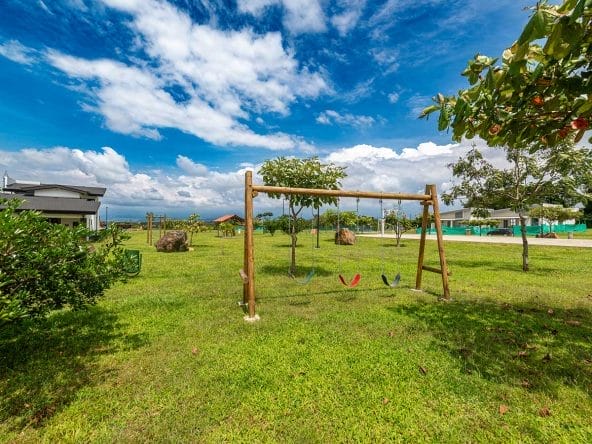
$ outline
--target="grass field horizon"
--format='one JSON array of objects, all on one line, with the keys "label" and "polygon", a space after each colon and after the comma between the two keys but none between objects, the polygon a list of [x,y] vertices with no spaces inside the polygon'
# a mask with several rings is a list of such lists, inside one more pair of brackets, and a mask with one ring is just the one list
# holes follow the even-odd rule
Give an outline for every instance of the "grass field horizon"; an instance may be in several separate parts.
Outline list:
[{"label": "grass field horizon", "polygon": [[[592,403],[592,290],[589,277],[592,249],[530,246],[531,272],[521,272],[520,245],[446,243],[452,302],[440,302],[441,276],[424,272],[423,293],[413,292],[419,241],[406,239],[398,249],[392,240],[359,237],[356,246],[334,246],[331,233],[322,233],[320,250],[314,249],[309,234],[299,236],[298,263],[302,277],[315,265],[315,278],[305,287],[288,278],[289,238],[283,234],[255,236],[257,323],[246,323],[237,302],[242,299],[242,284],[237,271],[242,267],[242,237],[218,238],[212,231],[195,235],[193,252],[162,254],[146,244],[146,232],[134,232],[126,246],[143,251],[143,269],[139,276],[112,288],[97,305],[79,313],[65,310],[38,321],[0,330],[0,440],[5,442],[74,441],[109,442],[169,441],[214,442],[474,442],[591,442]],[[359,272],[363,277],[359,286],[349,290],[337,282],[339,272],[350,277]],[[403,275],[400,286],[394,289],[382,285],[380,273]],[[435,241],[427,244],[426,265],[438,265]]]}]

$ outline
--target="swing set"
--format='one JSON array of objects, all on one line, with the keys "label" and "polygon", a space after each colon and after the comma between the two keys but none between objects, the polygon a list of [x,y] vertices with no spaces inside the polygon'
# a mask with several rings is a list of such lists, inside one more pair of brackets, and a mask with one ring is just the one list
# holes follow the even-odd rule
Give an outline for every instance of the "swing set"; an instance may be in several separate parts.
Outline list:
[{"label": "swing set", "polygon": [[[243,282],[243,300],[240,305],[248,307],[248,314],[244,316],[244,321],[253,322],[260,319],[256,313],[254,251],[253,199],[260,193],[271,194],[321,196],[364,198],[377,199],[419,201],[423,207],[422,222],[415,287],[415,291],[421,291],[422,271],[428,271],[440,274],[442,279],[443,299],[450,300],[450,294],[448,280],[448,270],[445,256],[436,185],[426,185],[424,194],[393,193],[299,188],[254,185],[252,179],[252,171],[246,171],[245,176],[245,221],[244,244],[244,259],[243,268],[239,272]],[[440,268],[431,267],[424,264],[424,257],[430,205],[433,210],[434,221],[439,258]],[[400,274],[390,283],[383,270],[382,280],[385,284],[391,286],[397,285],[400,278]],[[357,280],[354,286],[358,284],[360,279],[357,274],[349,284],[340,274],[340,279],[344,285],[349,286]],[[308,280],[312,279],[314,268],[309,275]]]}]

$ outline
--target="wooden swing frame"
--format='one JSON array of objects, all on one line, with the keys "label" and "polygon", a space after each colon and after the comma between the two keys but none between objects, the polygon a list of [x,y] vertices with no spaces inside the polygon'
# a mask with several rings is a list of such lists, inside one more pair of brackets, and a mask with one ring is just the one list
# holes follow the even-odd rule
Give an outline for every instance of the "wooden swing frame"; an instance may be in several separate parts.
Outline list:
[{"label": "wooden swing frame", "polygon": [[[389,193],[358,191],[297,188],[254,185],[252,179],[252,171],[246,171],[245,176],[245,220],[244,243],[244,261],[243,268],[239,272],[243,282],[243,300],[241,305],[246,306],[249,313],[244,317],[245,321],[253,322],[259,320],[256,309],[254,259],[254,247],[253,200],[259,193],[272,194],[347,197],[378,199],[418,201],[423,205],[421,233],[420,239],[415,290],[421,292],[422,270],[438,273],[442,276],[443,300],[450,300],[450,295],[448,278],[449,274],[447,266],[443,242],[442,228],[437,194],[435,185],[426,185],[424,194]],[[434,220],[440,265],[440,269],[424,265],[424,257],[430,205],[433,210]]]}]

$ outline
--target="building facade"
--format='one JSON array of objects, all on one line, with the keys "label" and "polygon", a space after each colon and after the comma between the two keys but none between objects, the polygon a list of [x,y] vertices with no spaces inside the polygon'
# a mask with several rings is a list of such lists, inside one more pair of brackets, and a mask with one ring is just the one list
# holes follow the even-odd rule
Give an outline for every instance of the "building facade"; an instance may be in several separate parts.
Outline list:
[{"label": "building facade", "polygon": [[97,230],[99,226],[99,216],[100,200],[106,192],[106,188],[53,184],[46,184],[18,181],[11,179],[5,171],[0,198],[9,199],[19,199],[23,201],[19,210],[34,210],[38,211],[51,222],[73,227],[82,224],[91,230]]}]

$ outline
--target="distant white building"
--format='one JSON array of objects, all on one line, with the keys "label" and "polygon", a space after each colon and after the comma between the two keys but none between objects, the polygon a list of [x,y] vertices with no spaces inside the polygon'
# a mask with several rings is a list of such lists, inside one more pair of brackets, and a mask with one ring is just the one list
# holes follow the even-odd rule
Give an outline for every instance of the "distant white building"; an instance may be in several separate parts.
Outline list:
[{"label": "distant white building", "polygon": [[24,201],[19,210],[34,210],[38,211],[51,222],[73,227],[83,223],[89,230],[97,230],[99,226],[99,214],[100,200],[106,192],[106,188],[53,184],[44,184],[32,182],[17,181],[9,177],[6,171],[3,177],[2,188],[0,194],[0,198],[11,199],[17,198]]},{"label": "distant white building", "polygon": [[[479,218],[472,215],[474,208],[461,208],[463,209],[454,210],[440,213],[442,225],[448,227],[460,227],[465,225],[467,221],[474,220]],[[504,228],[511,228],[516,225],[520,225],[520,221],[519,214],[509,209],[500,209],[498,210],[488,210],[490,214],[489,218],[500,221],[499,227]],[[537,226],[550,223],[544,219],[534,218],[527,215],[526,218],[526,225]],[[575,224],[575,219],[571,219],[563,222],[565,224]],[[559,206],[561,205],[543,204],[543,206]],[[577,208],[572,209],[577,211]]]}]

